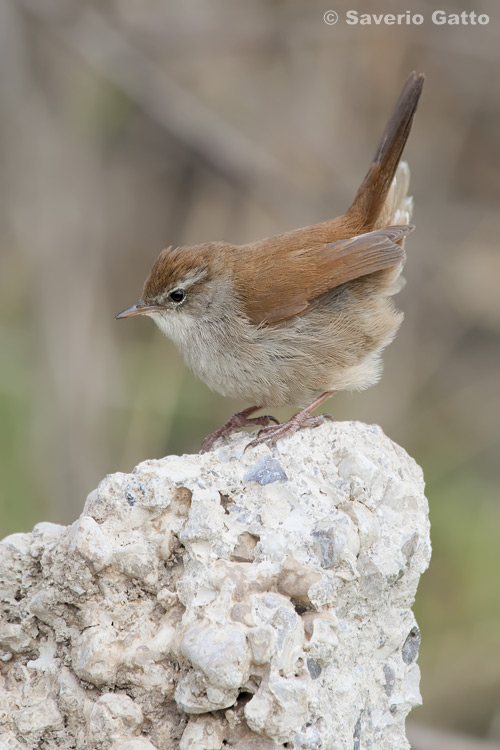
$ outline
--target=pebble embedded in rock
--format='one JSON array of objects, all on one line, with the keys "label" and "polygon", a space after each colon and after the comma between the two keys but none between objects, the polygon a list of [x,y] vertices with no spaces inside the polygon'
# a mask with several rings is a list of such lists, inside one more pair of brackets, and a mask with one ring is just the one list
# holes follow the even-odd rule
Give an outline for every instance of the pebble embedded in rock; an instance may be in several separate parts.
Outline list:
[{"label": "pebble embedded in rock", "polygon": [[415,625],[410,631],[402,647],[402,653],[403,661],[407,664],[411,664],[417,656],[421,640],[420,632],[418,626]]},{"label": "pebble embedded in rock", "polygon": [[279,481],[287,481],[288,477],[282,465],[275,459],[269,456],[259,459],[244,475],[242,480],[255,482],[263,486]]}]

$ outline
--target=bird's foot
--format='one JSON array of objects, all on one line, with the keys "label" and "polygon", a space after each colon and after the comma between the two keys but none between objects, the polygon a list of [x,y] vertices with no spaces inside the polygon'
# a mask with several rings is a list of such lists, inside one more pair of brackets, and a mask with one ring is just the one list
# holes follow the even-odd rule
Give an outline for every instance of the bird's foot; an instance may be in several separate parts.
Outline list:
[{"label": "bird's foot", "polygon": [[309,427],[313,428],[322,424],[327,420],[333,419],[332,415],[324,414],[313,416],[309,414],[300,417],[300,412],[288,421],[279,424],[266,427],[260,430],[256,438],[248,444],[245,449],[252,448],[264,443],[270,445],[274,445],[280,438],[292,435],[300,429],[304,427]]},{"label": "bird's foot", "polygon": [[269,445],[274,445],[280,438],[291,435],[303,427],[316,427],[328,420],[333,420],[332,416],[328,414],[323,414],[314,416],[310,413],[332,395],[333,391],[326,391],[306,407],[297,413],[288,421],[274,425],[266,426],[258,432],[257,438],[247,444],[245,450],[259,445],[265,443]]},{"label": "bird's foot", "polygon": [[234,415],[218,430],[210,434],[203,440],[201,452],[206,452],[210,451],[215,441],[222,437],[225,437],[242,427],[249,426],[266,426],[272,423],[274,427],[279,426],[279,421],[274,417],[270,415],[265,415],[251,418],[250,415],[262,407],[256,406],[246,409]]}]

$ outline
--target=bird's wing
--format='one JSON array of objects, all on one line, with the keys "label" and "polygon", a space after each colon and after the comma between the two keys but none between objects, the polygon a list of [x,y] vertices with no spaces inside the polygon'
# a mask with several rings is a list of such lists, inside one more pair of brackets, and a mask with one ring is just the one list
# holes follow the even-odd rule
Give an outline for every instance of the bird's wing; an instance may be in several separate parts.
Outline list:
[{"label": "bird's wing", "polygon": [[273,248],[269,245],[253,258],[248,258],[247,273],[243,273],[242,283],[238,291],[243,302],[245,313],[254,325],[273,325],[293,316],[305,312],[317,297],[345,283],[381,270],[396,266],[404,260],[403,239],[415,228],[411,225],[391,226],[330,243],[312,247],[296,248],[289,252],[282,252],[282,267],[277,268],[276,259],[273,255]]}]

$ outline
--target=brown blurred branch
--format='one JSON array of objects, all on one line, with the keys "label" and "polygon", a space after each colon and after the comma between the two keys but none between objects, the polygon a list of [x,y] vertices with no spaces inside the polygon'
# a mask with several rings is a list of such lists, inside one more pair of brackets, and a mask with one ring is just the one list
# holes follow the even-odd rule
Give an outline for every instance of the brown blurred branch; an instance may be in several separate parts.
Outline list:
[{"label": "brown blurred branch", "polygon": [[150,59],[127,39],[102,14],[91,8],[83,6],[75,7],[69,14],[63,5],[60,12],[54,12],[54,3],[40,1],[20,0],[21,6],[59,36],[68,47],[88,65],[122,92],[168,133],[214,170],[236,186],[259,194],[286,215],[297,216],[297,209],[303,210],[308,198],[289,187],[290,173],[271,153],[207,107],[192,94],[172,79],[163,68]]}]

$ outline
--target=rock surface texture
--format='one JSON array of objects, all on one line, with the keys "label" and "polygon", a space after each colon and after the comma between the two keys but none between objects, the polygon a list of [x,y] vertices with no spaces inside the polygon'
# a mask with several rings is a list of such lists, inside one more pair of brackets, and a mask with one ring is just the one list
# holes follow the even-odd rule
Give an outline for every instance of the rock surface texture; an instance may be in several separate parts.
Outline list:
[{"label": "rock surface texture", "polygon": [[407,747],[404,724],[408,711],[420,701],[417,656],[420,635],[411,610],[419,578],[430,558],[428,511],[420,468],[377,427],[354,423],[330,423],[280,441],[273,449],[263,446],[243,452],[249,436],[241,432],[206,454],[143,461],[131,474],[110,474],[87,499],[82,516],[70,527],[40,522],[31,533],[15,534],[0,542],[0,748],[73,748],[89,750],[271,750],[284,747],[296,750],[402,750]]}]

